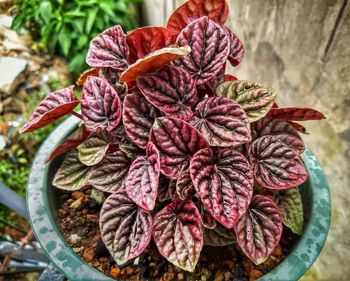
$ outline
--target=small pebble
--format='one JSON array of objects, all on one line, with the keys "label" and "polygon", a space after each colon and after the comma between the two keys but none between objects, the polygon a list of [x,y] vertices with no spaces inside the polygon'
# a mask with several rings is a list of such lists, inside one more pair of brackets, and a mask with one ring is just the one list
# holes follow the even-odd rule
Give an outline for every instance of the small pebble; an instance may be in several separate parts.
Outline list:
[{"label": "small pebble", "polygon": [[224,275],[221,271],[217,271],[215,275],[215,277],[214,281],[223,281],[224,279]]},{"label": "small pebble", "polygon": [[81,239],[81,237],[80,236],[76,234],[72,234],[69,238],[72,243],[74,244],[80,241]]},{"label": "small pebble", "polygon": [[92,261],[95,255],[94,254],[93,250],[92,249],[88,249],[84,251],[83,257],[85,261],[89,263],[90,262]]},{"label": "small pebble", "polygon": [[184,275],[181,271],[179,274],[178,272],[177,279],[178,280],[184,280]]},{"label": "small pebble", "polygon": [[82,192],[78,191],[74,191],[71,196],[74,200],[77,200],[78,198],[85,197],[85,194]]},{"label": "small pebble", "polygon": [[77,209],[81,207],[83,202],[83,199],[85,198],[81,197],[77,199],[72,203],[71,203],[70,207],[74,209]]},{"label": "small pebble", "polygon": [[120,276],[121,271],[119,267],[114,267],[111,269],[111,273],[112,277],[117,278]]},{"label": "small pebble", "polygon": [[225,271],[224,275],[225,281],[228,281],[232,279],[232,273],[228,271]]}]

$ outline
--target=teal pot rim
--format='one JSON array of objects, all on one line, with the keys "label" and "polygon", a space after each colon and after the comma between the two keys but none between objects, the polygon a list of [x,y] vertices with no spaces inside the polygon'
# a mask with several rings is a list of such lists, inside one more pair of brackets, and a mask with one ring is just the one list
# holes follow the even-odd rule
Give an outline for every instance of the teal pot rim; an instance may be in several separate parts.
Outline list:
[{"label": "teal pot rim", "polygon": [[[48,181],[54,172],[51,163],[45,165],[45,160],[59,143],[78,126],[80,120],[74,117],[70,117],[58,126],[43,143],[38,152],[34,160],[27,187],[27,202],[29,213],[31,226],[37,239],[53,264],[68,278],[74,281],[98,280],[109,281],[114,280],[90,266],[77,255],[68,244],[62,235],[56,224],[56,215],[54,209],[53,197],[55,190],[51,188],[53,186]],[[309,149],[306,149],[302,156],[309,175],[308,182],[305,187],[301,186],[304,206],[308,213],[303,233],[288,256],[284,261],[271,271],[257,280],[261,281],[292,280],[298,280],[307,270],[313,263],[319,255],[324,244],[328,233],[330,222],[330,195],[328,185],[323,171],[318,161]],[[307,188],[307,186],[312,186],[312,188]]]}]

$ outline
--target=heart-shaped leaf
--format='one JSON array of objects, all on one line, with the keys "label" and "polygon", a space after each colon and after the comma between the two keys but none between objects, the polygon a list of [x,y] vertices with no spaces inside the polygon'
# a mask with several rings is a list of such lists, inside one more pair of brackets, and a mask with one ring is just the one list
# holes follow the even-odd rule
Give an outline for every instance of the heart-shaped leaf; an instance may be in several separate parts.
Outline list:
[{"label": "heart-shaped leaf", "polygon": [[180,199],[175,199],[172,203],[168,205],[156,214],[154,220],[153,237],[154,241],[157,246],[160,253],[162,255],[170,262],[176,266],[188,271],[193,272],[198,261],[203,244],[203,234],[199,211],[193,202],[190,200],[181,201]]},{"label": "heart-shaped leaf", "polygon": [[182,45],[185,47],[168,47],[160,49],[149,54],[142,59],[137,60],[134,64],[130,65],[128,69],[123,72],[120,77],[120,81],[128,83],[134,81],[138,77],[146,73],[157,71],[166,65],[170,62],[179,58],[180,57],[188,55],[191,51],[190,47]]},{"label": "heart-shaped leaf", "polygon": [[230,81],[222,83],[216,90],[217,95],[227,97],[239,103],[243,107],[247,114],[250,123],[258,120],[265,116],[271,108],[274,102],[276,97],[276,93],[272,90],[266,87],[251,81],[238,80],[236,81]]},{"label": "heart-shaped leaf", "polygon": [[20,133],[31,132],[35,130],[43,127],[54,122],[59,118],[63,116],[72,112],[73,110],[80,102],[74,94],[73,92],[74,86],[70,86],[70,87],[58,90],[47,95],[43,101],[39,105],[34,112],[31,117],[19,131]]},{"label": "heart-shaped leaf", "polygon": [[100,227],[102,238],[107,248],[118,265],[122,265],[128,261],[140,255],[147,247],[151,240],[152,226],[152,218],[148,211],[146,211],[136,205],[127,195],[124,190],[122,190],[109,196],[104,203],[101,209],[100,218]]},{"label": "heart-shaped leaf", "polygon": [[158,27],[148,26],[146,27],[142,27],[134,30],[127,34],[127,38],[126,39],[130,49],[129,60],[130,63],[134,63],[138,59],[143,58],[147,55],[159,49],[165,48],[172,44],[172,35],[171,31],[163,27]]},{"label": "heart-shaped leaf", "polygon": [[89,76],[99,76],[100,68],[92,68],[85,70],[79,77],[77,81],[76,80],[76,85],[78,86],[82,86],[85,82]]},{"label": "heart-shaped leaf", "polygon": [[91,41],[88,53],[86,58],[86,62],[89,66],[94,67],[110,67],[118,71],[124,71],[128,65],[127,60],[129,53],[129,48],[126,41],[126,37],[121,27],[122,26],[117,25],[106,30]]},{"label": "heart-shaped leaf", "polygon": [[244,213],[248,207],[253,193],[253,172],[247,159],[240,153],[232,149],[227,148],[217,149],[213,151],[207,147],[198,151],[192,158],[190,166],[190,173],[194,187],[205,209],[219,222],[227,228],[232,228],[236,222]]},{"label": "heart-shaped leaf", "polygon": [[126,83],[120,82],[119,77],[120,77],[120,73],[111,68],[101,68],[100,73],[100,77],[108,81],[109,84],[114,88],[118,95],[122,101],[128,92],[128,87]]},{"label": "heart-shaped leaf", "polygon": [[229,28],[225,27],[224,28],[225,31],[229,37],[230,43],[230,52],[228,58],[228,59],[232,66],[238,66],[243,59],[245,54],[244,46],[240,40]]},{"label": "heart-shaped leaf", "polygon": [[78,155],[80,160],[84,165],[89,166],[93,166],[100,162],[103,158],[108,150],[109,144],[105,139],[97,137],[91,137],[78,146]]},{"label": "heart-shaped leaf", "polygon": [[303,152],[305,148],[304,142],[297,131],[290,123],[286,121],[281,119],[277,119],[269,117],[265,117],[251,124],[251,131],[252,139],[254,140],[263,136],[270,135],[276,137],[290,147],[294,149],[299,153]]},{"label": "heart-shaped leaf", "polygon": [[193,113],[191,108],[197,100],[196,88],[195,83],[190,74],[181,68],[172,66],[166,66],[157,72],[146,74],[137,79],[137,84],[142,93],[148,101],[168,116],[183,119],[184,121],[191,119]]},{"label": "heart-shaped leaf", "polygon": [[253,142],[249,151],[249,157],[254,173],[255,179],[260,186],[272,189],[286,189],[294,187],[301,184],[307,180],[307,173],[298,153],[274,136],[263,136]]},{"label": "heart-shaped leaf", "polygon": [[250,129],[247,117],[242,107],[237,103],[229,98],[221,97],[210,97],[200,102],[197,106],[191,124],[198,129],[212,146],[234,146],[245,143],[251,142]]},{"label": "heart-shaped leaf", "polygon": [[298,187],[297,187],[286,190],[282,190],[277,192],[275,199],[278,206],[282,210],[283,224],[284,224],[291,229],[293,233],[300,235],[302,234],[304,218],[303,220],[303,206],[301,196]]},{"label": "heart-shaped leaf", "polygon": [[282,225],[282,216],[280,210],[272,200],[268,197],[259,195],[254,195],[250,206],[246,213],[241,217],[234,228],[236,235],[238,244],[246,256],[250,259],[257,265],[265,261],[272,252],[279,242],[283,228]]},{"label": "heart-shaped leaf", "polygon": [[208,146],[208,144],[203,137],[197,130],[187,123],[179,119],[166,117],[156,119],[150,133],[150,141],[154,143],[160,152],[160,159],[161,171],[163,174],[171,179],[177,179],[181,174],[181,172],[188,168],[190,159],[193,154],[200,149]]},{"label": "heart-shaped leaf", "polygon": [[317,120],[326,119],[326,117],[320,112],[314,109],[310,108],[291,107],[289,108],[274,108],[269,111],[268,116],[276,118],[283,119],[289,121],[300,121]]},{"label": "heart-shaped leaf", "polygon": [[190,46],[192,51],[188,56],[182,57],[173,63],[182,67],[190,73],[198,85],[203,84],[215,76],[222,68],[228,57],[230,49],[230,44],[229,39],[222,27],[207,17],[202,17],[193,21],[184,28],[178,36],[176,42],[180,46]]},{"label": "heart-shaped leaf", "polygon": [[179,33],[191,22],[195,19],[205,16],[208,16],[208,18],[222,25],[225,23],[228,17],[229,9],[228,5],[226,0],[191,0],[186,2],[181,6],[175,10],[171,16],[170,16],[167,24],[167,28],[175,34]]},{"label": "heart-shaped leaf", "polygon": [[107,153],[103,159],[97,165],[93,166],[90,172],[89,177],[89,183],[96,188],[102,191],[112,193],[118,191],[121,187],[128,173],[130,165],[130,160],[125,153],[120,150],[118,150],[113,153]]},{"label": "heart-shaped leaf", "polygon": [[65,157],[60,167],[55,175],[53,182],[53,185],[60,189],[71,191],[78,190],[87,184],[88,180],[88,174],[90,167],[86,166],[79,161],[78,154],[76,150],[71,150]]},{"label": "heart-shaped leaf", "polygon": [[184,170],[179,177],[176,182],[176,192],[178,196],[181,200],[185,200],[191,197],[192,197],[193,194],[195,190],[192,182],[189,170]]},{"label": "heart-shaped leaf", "polygon": [[117,93],[113,87],[107,82],[103,79],[96,77],[89,76],[86,81],[83,88],[82,109],[82,113],[83,119],[87,128],[91,131],[95,131],[101,128],[110,131],[114,130],[118,125],[120,121],[121,117],[121,105],[120,100]]},{"label": "heart-shaped leaf", "polygon": [[148,141],[150,131],[155,119],[160,116],[160,112],[151,104],[139,93],[134,93],[126,95],[124,102],[123,115],[123,120],[125,131],[131,141],[137,145],[141,148],[145,149]]},{"label": "heart-shaped leaf", "polygon": [[146,148],[146,156],[140,156],[136,158],[133,162],[130,167],[129,172],[125,180],[126,191],[129,197],[139,206],[147,210],[153,210],[157,196],[160,171],[160,166],[159,153],[157,149],[153,143],[149,143]]},{"label": "heart-shaped leaf", "polygon": [[85,125],[80,125],[79,128],[72,133],[55,148],[55,149],[46,160],[46,162],[47,162],[55,158],[61,154],[69,151],[76,147],[82,143],[88,138],[89,134],[87,130],[86,129]]},{"label": "heart-shaped leaf", "polygon": [[217,223],[215,228],[212,229],[204,228],[203,234],[204,232],[204,245],[213,246],[224,246],[231,245],[235,243],[235,238],[233,233],[232,230],[229,230],[222,226],[221,224]]}]

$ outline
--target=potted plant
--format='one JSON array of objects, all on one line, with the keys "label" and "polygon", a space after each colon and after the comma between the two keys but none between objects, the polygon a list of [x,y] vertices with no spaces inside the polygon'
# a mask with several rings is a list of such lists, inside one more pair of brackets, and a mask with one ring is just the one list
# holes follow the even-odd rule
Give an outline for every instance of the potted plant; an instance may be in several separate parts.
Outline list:
[{"label": "potted plant", "polygon": [[[236,67],[244,57],[244,47],[236,35],[224,25],[228,15],[227,1],[190,0],[177,9],[170,18],[166,27],[144,27],[125,34],[119,25],[109,28],[91,41],[86,61],[92,68],[81,75],[76,84],[82,87],[82,100],[75,96],[73,86],[49,94],[38,107],[29,121],[22,127],[21,132],[29,132],[42,127],[67,114],[77,116],[68,119],[55,130],[42,146],[34,162],[28,185],[28,206],[34,232],[53,262],[72,280],[111,280],[107,276],[89,266],[68,245],[57,226],[62,189],[70,198],[83,193],[103,201],[98,213],[99,235],[118,269],[143,262],[149,267],[153,261],[175,265],[169,275],[150,276],[156,279],[178,280],[180,275],[189,280],[203,280],[201,272],[212,252],[233,253],[228,276],[209,274],[204,279],[226,280],[233,277],[238,265],[249,262],[250,272],[241,272],[241,277],[258,278],[264,273],[260,280],[298,280],[316,259],[326,239],[330,218],[330,203],[327,182],[319,165],[312,153],[306,149],[299,133],[305,133],[305,128],[296,121],[325,119],[322,113],[310,108],[282,108],[275,103],[276,93],[270,88],[254,82],[244,81],[225,73],[226,62]],[[138,280],[145,274],[140,271],[127,276],[128,280]],[[87,216],[87,211],[73,213],[72,220]],[[107,274],[116,277],[123,274],[107,269]],[[72,110],[81,103],[81,114]],[[83,235],[91,245],[96,243]],[[288,256],[281,255],[286,249]]]}]

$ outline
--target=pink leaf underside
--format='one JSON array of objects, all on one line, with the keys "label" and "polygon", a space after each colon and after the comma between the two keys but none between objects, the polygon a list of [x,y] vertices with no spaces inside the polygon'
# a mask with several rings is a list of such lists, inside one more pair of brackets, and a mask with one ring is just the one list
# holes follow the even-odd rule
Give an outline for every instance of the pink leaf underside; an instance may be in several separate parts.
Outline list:
[{"label": "pink leaf underside", "polygon": [[288,189],[299,185],[306,181],[307,177],[307,173],[303,163],[300,158],[298,153],[274,136],[263,136],[252,143],[249,152],[250,161],[252,165],[255,178],[259,185],[266,188],[275,189]]},{"label": "pink leaf underside", "polygon": [[242,43],[238,37],[227,27],[224,27],[224,29],[229,37],[230,41],[230,52],[228,58],[228,59],[232,66],[236,66],[239,65],[242,60],[243,60],[245,53],[244,47]]},{"label": "pink leaf underside", "polygon": [[176,42],[180,46],[190,46],[192,51],[189,55],[180,58],[173,63],[182,67],[190,73],[198,85],[203,84],[211,79],[220,72],[228,57],[230,49],[230,43],[227,35],[221,26],[211,20],[207,17],[202,17],[192,22],[186,27],[181,32],[178,36]]},{"label": "pink leaf underside", "polygon": [[177,35],[191,22],[195,19],[205,16],[208,16],[208,18],[222,25],[225,23],[228,17],[229,9],[228,5],[226,0],[190,0],[185,3],[174,11],[172,15],[170,16],[167,24],[167,28]]},{"label": "pink leaf underside", "polygon": [[130,65],[128,69],[123,72],[120,77],[120,81],[130,83],[137,79],[138,77],[148,73],[156,71],[160,69],[172,61],[187,55],[191,52],[191,48],[187,46],[181,47],[173,46],[163,48],[153,52],[141,59],[138,59],[134,64]]},{"label": "pink leaf underside", "polygon": [[188,271],[193,272],[198,261],[203,244],[203,234],[199,211],[193,202],[189,200],[182,201],[177,199],[157,213],[154,219],[153,237],[154,241],[157,246],[159,251],[168,261],[181,268]]},{"label": "pink leaf underside", "polygon": [[102,128],[108,131],[113,131],[118,125],[120,121],[121,117],[121,103],[117,93],[115,90],[108,82],[101,78],[95,77],[90,76],[86,81],[83,88],[82,109],[82,113],[83,119],[87,128],[91,131],[95,131]]},{"label": "pink leaf underside", "polygon": [[160,113],[156,107],[155,107],[146,100],[142,94],[138,93],[127,94],[124,101],[123,116],[123,121],[126,133],[130,140],[138,146],[143,149],[145,149],[148,142],[150,131],[155,119],[160,116]]},{"label": "pink leaf underside", "polygon": [[126,37],[121,27],[122,26],[117,25],[106,30],[100,34],[94,39],[90,43],[89,50],[86,59],[87,64],[92,67],[110,67],[118,71],[124,71],[128,66],[127,60],[129,53],[129,48],[126,41]]},{"label": "pink leaf underside", "polygon": [[219,222],[227,228],[232,228],[236,222],[244,213],[248,207],[253,193],[253,172],[247,159],[240,153],[232,149],[226,148],[217,149],[213,151],[208,148],[204,148],[196,153],[191,160],[190,173],[194,187],[205,209]]},{"label": "pink leaf underside", "polygon": [[100,215],[100,227],[102,238],[106,246],[118,265],[121,265],[130,260],[140,255],[147,247],[151,239],[152,225],[153,224],[151,215],[146,211],[139,207],[130,199],[128,197],[125,191],[119,191],[109,196],[103,204]]},{"label": "pink leaf underside", "polygon": [[46,96],[33,113],[31,117],[20,130],[20,133],[31,132],[35,130],[43,127],[54,122],[59,118],[73,111],[73,110],[80,102],[73,92],[74,86],[69,87],[53,92]]},{"label": "pink leaf underside", "polygon": [[301,153],[304,151],[305,147],[304,143],[297,130],[293,128],[293,126],[285,120],[268,117],[265,117],[255,122],[251,123],[251,129],[252,141],[258,138],[266,135],[270,135],[275,137],[279,139],[285,143],[285,144],[294,149],[298,152]]},{"label": "pink leaf underside", "polygon": [[193,127],[184,121],[175,118],[163,117],[156,120],[151,130],[150,137],[150,141],[154,143],[160,152],[160,158],[161,172],[170,179],[177,179],[181,174],[181,172],[188,168],[190,159],[197,150],[208,146],[208,144],[200,133]]},{"label": "pink leaf underside", "polygon": [[127,38],[126,38],[130,51],[129,58],[129,62],[132,63],[136,62],[137,59],[143,58],[147,55],[159,49],[165,48],[172,44],[172,32],[166,28],[162,27],[156,27],[148,26],[146,27],[142,27],[134,30],[127,34]]},{"label": "pink leaf underside", "polygon": [[211,97],[202,101],[198,104],[191,124],[200,131],[207,140],[210,145],[215,146],[234,146],[252,141],[251,140],[249,123],[245,112],[241,105],[231,99],[223,97]]},{"label": "pink leaf underside", "polygon": [[238,244],[246,256],[247,256],[257,265],[265,261],[272,252],[279,242],[283,228],[282,225],[282,217],[281,212],[274,202],[269,197],[258,195],[254,195],[251,204],[247,211],[239,220],[234,228],[236,235]]},{"label": "pink leaf underside", "polygon": [[310,108],[303,108],[293,107],[291,108],[274,108],[269,111],[268,116],[276,118],[283,119],[289,121],[298,121],[317,120],[326,119],[326,117],[320,112],[314,109]]},{"label": "pink leaf underside", "polygon": [[101,162],[94,166],[92,168],[89,175],[89,183],[94,187],[102,191],[112,193],[117,191],[121,188],[128,173],[130,165],[130,160],[122,150],[118,150],[112,153],[110,152],[105,155]]},{"label": "pink leaf underside", "polygon": [[184,170],[179,177],[176,182],[176,192],[178,196],[181,200],[184,200],[189,198],[192,197],[193,194],[195,190],[192,182],[189,170]]},{"label": "pink leaf underside", "polygon": [[157,72],[147,74],[138,78],[137,83],[138,87],[147,100],[169,117],[175,117],[186,121],[191,119],[193,113],[191,108],[197,100],[197,96],[195,83],[190,74],[181,68],[173,66],[166,66]]},{"label": "pink leaf underside", "polygon": [[140,156],[135,159],[130,167],[128,175],[125,180],[125,185],[128,196],[139,206],[147,210],[153,210],[157,196],[158,192],[158,187],[160,171],[160,166],[159,153],[153,143],[148,143],[146,150],[146,156]]}]

